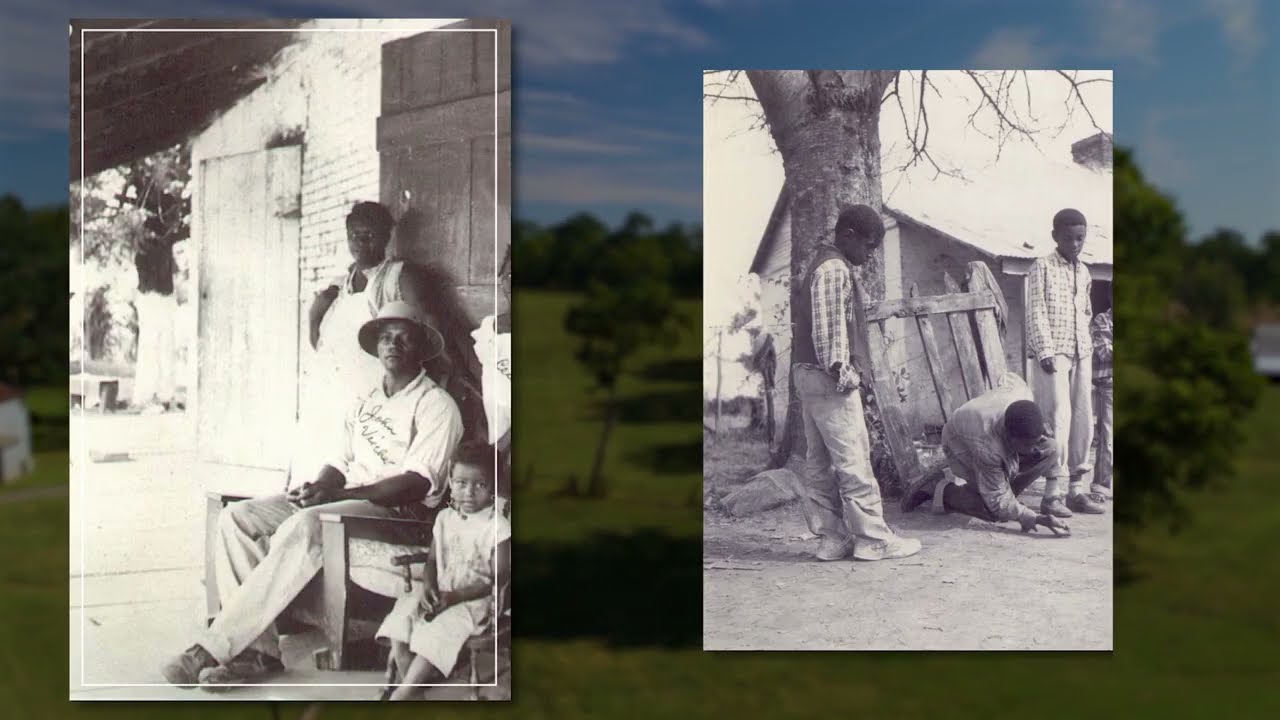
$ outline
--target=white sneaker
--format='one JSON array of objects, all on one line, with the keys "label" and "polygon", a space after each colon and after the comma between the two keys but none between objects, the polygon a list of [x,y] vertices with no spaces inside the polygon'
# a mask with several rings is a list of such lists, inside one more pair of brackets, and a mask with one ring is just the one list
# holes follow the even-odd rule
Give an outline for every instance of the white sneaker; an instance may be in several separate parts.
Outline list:
[{"label": "white sneaker", "polygon": [[834,561],[841,560],[848,557],[853,548],[853,541],[849,538],[840,538],[829,536],[823,536],[818,549],[815,554],[817,559],[823,561]]},{"label": "white sneaker", "polygon": [[876,543],[859,543],[855,545],[854,558],[859,560],[870,561],[905,558],[918,553],[923,548],[920,540],[913,538],[907,538],[896,535],[886,540]]}]

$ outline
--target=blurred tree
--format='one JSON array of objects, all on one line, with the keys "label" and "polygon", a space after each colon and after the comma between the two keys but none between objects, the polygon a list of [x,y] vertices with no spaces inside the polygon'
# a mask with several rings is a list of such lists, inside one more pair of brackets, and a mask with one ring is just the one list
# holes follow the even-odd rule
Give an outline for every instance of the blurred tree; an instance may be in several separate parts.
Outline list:
[{"label": "blurred tree", "polygon": [[617,385],[629,362],[641,348],[652,344],[673,342],[680,327],[689,321],[678,312],[669,280],[670,265],[657,242],[644,236],[614,241],[601,254],[590,276],[585,297],[569,309],[565,319],[565,328],[580,340],[576,357],[591,375],[599,389],[604,393],[603,408],[604,420],[588,483],[587,495],[600,498],[607,494],[604,464],[609,440],[617,421]]},{"label": "blurred tree", "polygon": [[1116,495],[1117,518],[1134,525],[1154,514],[1172,517],[1175,523],[1184,518],[1178,499],[1180,492],[1230,476],[1233,457],[1244,435],[1243,425],[1260,389],[1260,380],[1252,371],[1245,334],[1193,313],[1181,311],[1170,290],[1180,269],[1168,259],[1184,257],[1182,217],[1172,201],[1145,180],[1128,151],[1116,150],[1115,212],[1117,266],[1125,268],[1122,281],[1116,284],[1115,323],[1117,330],[1115,455],[1120,488]]},{"label": "blurred tree", "polygon": [[519,268],[518,272],[513,274],[513,281],[518,287],[533,288],[545,288],[550,286],[554,263],[555,236],[552,232],[530,221],[517,221],[513,228],[512,268]]},{"label": "blurred tree", "polygon": [[1263,236],[1261,243],[1261,259],[1259,265],[1259,273],[1262,279],[1259,288],[1259,295],[1273,305],[1280,305],[1280,231],[1270,231]]},{"label": "blurred tree", "polygon": [[554,226],[544,227],[530,221],[515,221],[513,236],[513,263],[519,270],[517,282],[520,287],[584,291],[598,254],[609,244],[625,240],[651,239],[657,242],[670,265],[668,280],[679,297],[692,298],[700,297],[702,280],[701,227],[672,223],[659,230],[651,218],[644,213],[632,212],[612,231],[592,215],[579,213]]},{"label": "blurred tree", "polygon": [[1225,228],[1220,228],[1189,249],[1188,254],[1192,264],[1207,263],[1218,264],[1233,277],[1245,300],[1250,303],[1258,301],[1261,295],[1260,291],[1264,283],[1261,273],[1260,252],[1248,244],[1243,236],[1237,231]]},{"label": "blurred tree", "polygon": [[0,379],[19,385],[44,384],[61,381],[67,355],[68,342],[63,284],[49,279],[66,277],[65,235],[68,231],[68,207],[27,209],[17,197],[7,195],[0,199]]},{"label": "blurred tree", "polygon": [[1243,329],[1246,310],[1249,304],[1246,285],[1238,269],[1232,266],[1228,260],[1216,258],[1202,258],[1191,261],[1176,281],[1175,289],[1177,300],[1191,316],[1214,327]]},{"label": "blurred tree", "polygon": [[552,288],[559,289],[581,289],[609,235],[607,226],[589,213],[578,213],[552,228],[555,240],[551,254],[551,269],[549,276]]}]

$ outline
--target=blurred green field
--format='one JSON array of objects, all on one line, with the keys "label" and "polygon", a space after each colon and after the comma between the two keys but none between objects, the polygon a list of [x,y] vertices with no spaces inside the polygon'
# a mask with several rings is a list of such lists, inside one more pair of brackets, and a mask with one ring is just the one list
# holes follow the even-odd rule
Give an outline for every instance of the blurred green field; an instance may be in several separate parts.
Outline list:
[{"label": "blurred green field", "polygon": [[[609,500],[636,506],[636,515],[645,515],[641,506],[686,506],[701,512],[701,322],[700,302],[682,302],[681,308],[691,321],[676,347],[656,347],[635,359],[634,370],[620,381],[621,418],[610,442],[603,470],[609,482]],[[516,430],[512,469],[521,498],[554,496],[572,475],[585,490],[600,432],[599,396],[590,377],[573,357],[577,341],[563,330],[564,315],[576,297],[562,293],[520,291],[512,318],[516,345],[513,352],[520,362],[513,397]]]},{"label": "blurred green field", "polygon": [[[1273,552],[1280,522],[1273,486],[1280,464],[1272,443],[1280,429],[1280,389],[1272,386],[1262,400],[1238,478],[1215,492],[1194,497],[1195,523],[1177,536],[1153,529],[1142,536],[1145,578],[1116,592],[1116,651],[1111,654],[705,654],[698,650],[611,644],[590,638],[556,640],[529,628],[541,624],[527,610],[517,624],[514,697],[521,717],[569,719],[593,716],[710,718],[742,715],[809,718],[838,707],[842,713],[901,718],[1025,716],[1035,718],[1120,717],[1147,718],[1268,717],[1278,710],[1276,650],[1280,634],[1275,598],[1280,590],[1280,556]],[[1,570],[0,668],[5,669],[0,705],[25,718],[74,716],[168,717],[174,709],[162,704],[65,707],[63,580],[48,569],[65,567],[65,499],[0,506],[0,543],[11,551]],[[324,708],[322,718],[417,717],[422,707],[391,708],[333,703]],[[225,704],[184,707],[184,716],[215,718],[268,718],[269,710],[259,705]],[[700,592],[681,593],[664,617],[636,621],[670,623],[700,616]],[[498,717],[515,709],[499,707],[432,706],[432,717]],[[613,598],[588,584],[562,587],[563,596],[586,595],[605,605]],[[635,576],[633,592],[650,601],[660,601],[666,589]],[[516,528],[519,549],[533,524],[522,514]],[[554,619],[555,626],[571,627],[577,620],[571,612]],[[285,706],[279,717],[299,717],[301,707]],[[1018,598],[993,598],[991,602],[1016,602]]]},{"label": "blurred green field", "polygon": [[[583,410],[588,388],[557,321],[569,298],[521,293],[517,307],[519,369],[516,395],[517,467],[535,466],[534,484],[516,490],[514,707],[326,705],[321,718],[500,717],[514,712],[529,718],[646,717],[711,718],[745,716],[810,718],[827,712],[885,718],[1008,717],[1256,718],[1280,713],[1280,675],[1274,653],[1280,645],[1280,554],[1274,551],[1280,520],[1274,489],[1280,463],[1274,440],[1280,433],[1280,386],[1271,385],[1259,403],[1236,479],[1188,499],[1194,522],[1177,535],[1155,527],[1138,535],[1141,579],[1116,591],[1114,654],[913,653],[713,654],[701,653],[700,508],[687,508],[684,496],[700,482],[698,472],[654,473],[638,460],[646,449],[697,441],[700,402],[689,404],[684,421],[629,422],[620,427],[609,465],[616,493],[605,501],[551,497],[569,472],[585,477],[596,441],[590,413]],[[0,571],[0,705],[14,718],[58,718],[66,716],[169,717],[175,710],[168,704],[67,705],[64,617],[67,500],[61,498],[0,505],[0,546],[8,550]],[[194,718],[272,718],[270,709],[258,704],[187,705],[180,712]],[[687,373],[685,383],[627,381],[630,397],[687,391],[701,373]],[[682,346],[690,359],[698,358],[697,332]],[[299,718],[302,706],[280,706],[279,718]],[[1019,598],[993,597],[990,602],[1017,602]]]},{"label": "blurred green field", "polygon": [[69,473],[68,469],[69,455],[66,449],[59,451],[43,451],[34,453],[35,467],[33,472],[0,486],[0,496],[5,494],[40,487],[67,486],[69,479]]}]

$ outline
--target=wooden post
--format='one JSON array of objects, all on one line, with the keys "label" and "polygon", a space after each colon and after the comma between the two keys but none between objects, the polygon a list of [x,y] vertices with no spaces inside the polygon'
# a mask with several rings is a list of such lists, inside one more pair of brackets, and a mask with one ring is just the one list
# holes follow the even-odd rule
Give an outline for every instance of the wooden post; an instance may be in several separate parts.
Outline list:
[{"label": "wooden post", "polygon": [[721,411],[722,364],[723,357],[722,355],[723,329],[718,330],[717,355],[717,367],[715,417],[714,429],[717,434],[719,430]]}]

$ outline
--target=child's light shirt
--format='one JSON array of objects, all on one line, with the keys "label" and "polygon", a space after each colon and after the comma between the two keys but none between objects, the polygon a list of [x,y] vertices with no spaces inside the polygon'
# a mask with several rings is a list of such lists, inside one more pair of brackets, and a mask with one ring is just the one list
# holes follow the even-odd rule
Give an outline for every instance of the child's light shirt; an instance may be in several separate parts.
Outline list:
[{"label": "child's light shirt", "polygon": [[[457,590],[480,582],[494,585],[495,553],[498,544],[510,539],[510,525],[508,519],[496,511],[496,505],[491,505],[473,514],[465,514],[451,507],[443,509],[437,517],[433,528],[432,547],[435,556],[438,588],[441,592]],[[483,598],[464,603],[478,628],[488,619],[492,604],[492,594]]]}]

